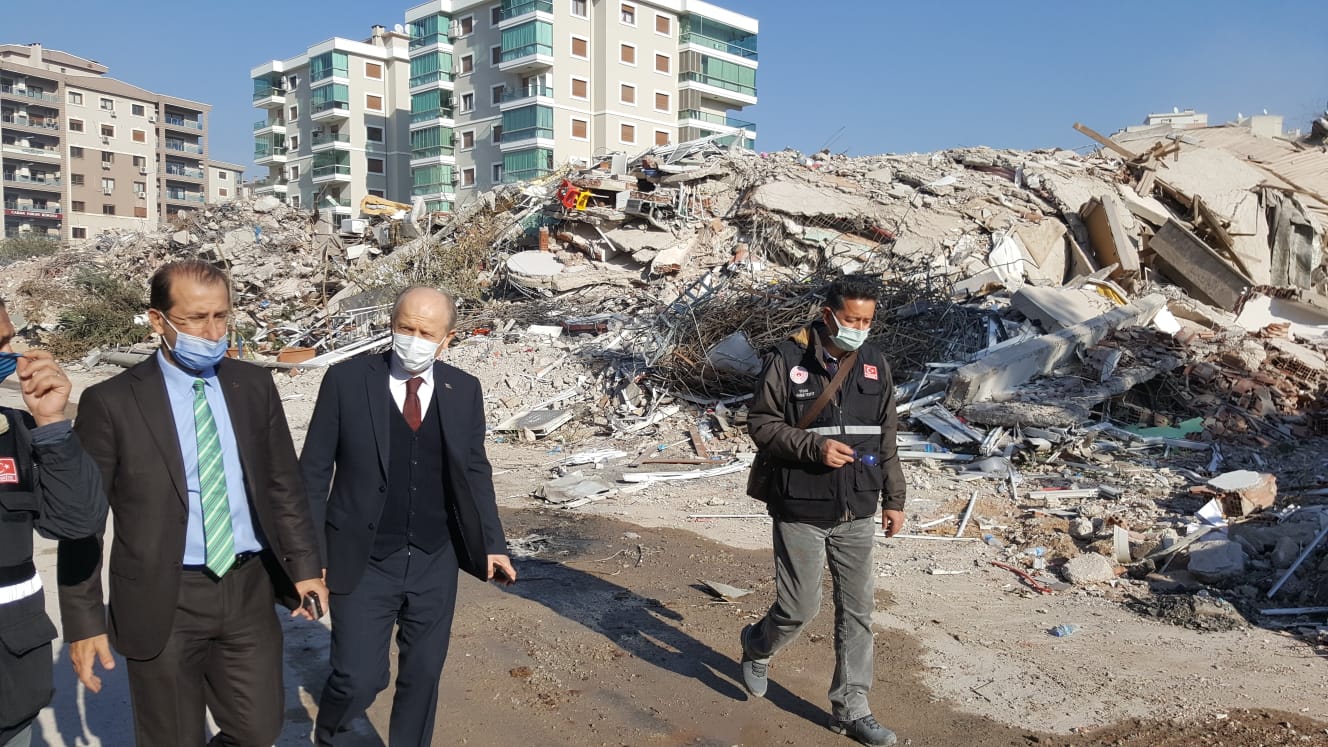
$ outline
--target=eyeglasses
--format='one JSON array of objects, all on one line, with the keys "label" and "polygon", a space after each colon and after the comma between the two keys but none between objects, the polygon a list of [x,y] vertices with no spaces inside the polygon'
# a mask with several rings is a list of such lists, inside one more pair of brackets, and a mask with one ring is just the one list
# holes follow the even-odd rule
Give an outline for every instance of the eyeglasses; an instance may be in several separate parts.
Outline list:
[{"label": "eyeglasses", "polygon": [[160,315],[178,329],[183,330],[206,330],[229,327],[233,316],[230,312],[223,314],[203,315],[195,315],[184,317],[174,317],[166,313],[158,311]]}]

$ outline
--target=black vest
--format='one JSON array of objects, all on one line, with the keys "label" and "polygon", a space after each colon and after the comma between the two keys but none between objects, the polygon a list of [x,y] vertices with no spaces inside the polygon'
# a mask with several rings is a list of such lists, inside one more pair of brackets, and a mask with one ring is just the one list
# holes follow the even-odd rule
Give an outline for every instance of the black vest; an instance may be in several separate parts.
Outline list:
[{"label": "black vest", "polygon": [[[788,462],[774,459],[775,469],[771,481],[768,504],[773,515],[783,520],[802,521],[843,521],[873,516],[879,510],[884,478],[881,464],[870,465],[859,459],[837,470],[819,463]],[[808,427],[831,439],[847,444],[859,452],[880,455],[883,450],[879,428],[887,395],[884,387],[887,379],[884,359],[880,351],[870,345],[863,345],[839,392]],[[785,421],[794,426],[831,382],[822,362],[817,360],[814,346],[803,347],[790,339],[778,345],[777,350],[784,360],[789,379],[786,383],[789,400],[784,407]],[[842,433],[855,428],[876,431],[872,433]]]},{"label": "black vest", "polygon": [[6,420],[8,428],[0,437],[0,586],[26,581],[36,572],[32,562],[33,525],[39,506],[33,483],[32,448],[29,434],[21,421],[22,415],[15,411],[0,410],[0,417]]},{"label": "black vest", "polygon": [[411,431],[401,411],[393,405],[389,429],[389,449],[388,482],[385,502],[378,524],[371,558],[381,559],[409,545],[432,554],[450,541],[446,503],[447,463],[440,420],[432,401],[422,403],[423,420],[418,431]]}]

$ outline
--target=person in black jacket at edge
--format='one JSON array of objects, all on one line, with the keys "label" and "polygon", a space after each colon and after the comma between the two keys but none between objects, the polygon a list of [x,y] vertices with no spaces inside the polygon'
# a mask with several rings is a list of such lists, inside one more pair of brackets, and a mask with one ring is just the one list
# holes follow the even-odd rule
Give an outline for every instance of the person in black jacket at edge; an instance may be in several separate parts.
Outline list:
[{"label": "person in black jacket at edge", "polygon": [[47,351],[37,350],[20,355],[12,352],[11,341],[16,332],[4,304],[0,299],[0,382],[17,372],[27,412],[0,406],[0,746],[29,747],[32,737],[32,723],[40,710],[50,703],[53,691],[52,641],[58,633],[45,611],[45,596],[33,560],[33,530],[50,539],[75,539],[96,533],[104,523],[108,510],[97,466],[83,450],[63,413],[71,393],[71,383]]},{"label": "person in black jacket at edge", "polygon": [[[896,735],[874,719],[867,699],[873,677],[874,644],[871,627],[874,604],[873,548],[878,510],[887,537],[898,533],[904,522],[905,483],[896,447],[897,416],[890,369],[881,352],[866,341],[876,309],[879,288],[872,278],[852,274],[830,284],[820,319],[798,330],[766,355],[760,381],[749,409],[749,431],[762,459],[753,471],[748,494],[765,502],[773,518],[776,600],[764,618],[741,631],[743,685],[755,698],[765,695],[770,657],[792,641],[820,609],[823,568],[828,558],[834,587],[836,664],[829,693],[832,709],[829,729],[864,744],[881,747],[896,744]],[[818,414],[803,427],[799,427],[843,365],[851,367]]]}]

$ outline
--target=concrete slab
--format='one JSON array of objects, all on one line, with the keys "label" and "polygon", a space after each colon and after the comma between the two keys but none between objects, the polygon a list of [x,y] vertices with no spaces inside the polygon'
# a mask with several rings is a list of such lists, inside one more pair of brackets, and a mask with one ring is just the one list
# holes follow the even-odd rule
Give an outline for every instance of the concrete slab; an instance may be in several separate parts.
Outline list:
[{"label": "concrete slab", "polygon": [[1252,282],[1195,235],[1174,220],[1169,220],[1150,240],[1149,245],[1157,254],[1156,267],[1172,281],[1184,289],[1194,298],[1229,311],[1234,309],[1241,296]]},{"label": "concrete slab", "polygon": [[1161,226],[1172,217],[1169,210],[1158,200],[1150,196],[1141,195],[1128,185],[1120,184],[1117,186],[1122,205],[1135,216],[1155,226]]},{"label": "concrete slab", "polygon": [[1088,321],[1115,308],[1116,304],[1105,298],[1091,288],[1054,288],[1029,286],[1022,288],[1012,296],[1011,305],[1029,319],[1039,322],[1044,330],[1052,332]]},{"label": "concrete slab", "polygon": [[1039,274],[1057,284],[1064,283],[1069,264],[1066,241],[1066,230],[1064,224],[1056,220],[1044,220],[1036,224],[1022,224],[1014,230],[1015,236],[1039,270]]},{"label": "concrete slab", "polygon": [[1128,213],[1118,199],[1112,195],[1104,195],[1089,202],[1081,212],[1088,232],[1092,249],[1100,266],[1115,264],[1119,265],[1112,277],[1121,278],[1138,274],[1141,267],[1137,248],[1132,237],[1125,227]]},{"label": "concrete slab", "polygon": [[1293,299],[1274,298],[1262,293],[1251,293],[1241,303],[1240,311],[1236,318],[1236,323],[1248,331],[1257,332],[1271,324],[1282,323],[1290,323],[1290,333],[1296,337],[1311,340],[1323,338],[1328,332],[1328,310]]},{"label": "concrete slab", "polygon": [[1165,163],[1166,168],[1158,170],[1158,178],[1187,195],[1200,195],[1206,205],[1216,213],[1229,221],[1228,232],[1233,235],[1249,235],[1255,232],[1260,206],[1259,197],[1253,190],[1268,179],[1263,172],[1232,154],[1223,150],[1192,146],[1182,148],[1175,159],[1168,158]]},{"label": "concrete slab", "polygon": [[860,216],[878,217],[881,213],[879,205],[870,199],[810,184],[788,181],[772,181],[757,187],[749,198],[751,205],[768,210],[794,216],[810,217],[829,216],[849,218]]}]

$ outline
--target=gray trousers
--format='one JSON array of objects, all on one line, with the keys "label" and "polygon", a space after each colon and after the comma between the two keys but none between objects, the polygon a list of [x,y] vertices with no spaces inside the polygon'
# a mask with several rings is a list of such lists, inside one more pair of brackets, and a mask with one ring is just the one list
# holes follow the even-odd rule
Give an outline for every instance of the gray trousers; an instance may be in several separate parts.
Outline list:
[{"label": "gray trousers", "polygon": [[774,521],[774,549],[776,564],[776,601],[769,611],[752,629],[747,640],[748,654],[758,659],[767,659],[791,642],[820,610],[823,569],[827,561],[832,575],[835,613],[835,646],[836,665],[828,694],[834,718],[844,721],[856,720],[871,713],[867,698],[872,683],[874,658],[872,624],[874,605],[874,570],[872,555],[876,526],[874,516],[847,522],[818,524]]}]

